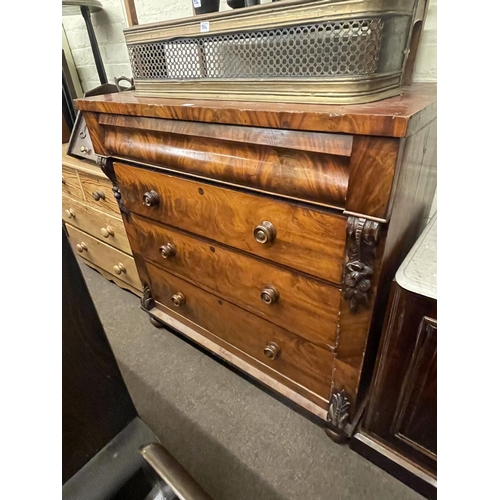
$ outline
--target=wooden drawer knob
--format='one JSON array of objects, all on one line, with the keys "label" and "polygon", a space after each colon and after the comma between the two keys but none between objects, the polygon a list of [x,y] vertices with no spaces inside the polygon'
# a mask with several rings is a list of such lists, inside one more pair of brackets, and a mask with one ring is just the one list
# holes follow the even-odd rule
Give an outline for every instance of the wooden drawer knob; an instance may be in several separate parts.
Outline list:
[{"label": "wooden drawer knob", "polygon": [[147,192],[143,195],[143,204],[149,207],[152,207],[158,205],[160,200],[159,201],[159,196],[156,191],[152,190]]},{"label": "wooden drawer knob", "polygon": [[77,243],[76,248],[79,253],[83,253],[83,251],[87,251],[88,249],[85,243],[83,242],[82,242],[78,244]]},{"label": "wooden drawer knob", "polygon": [[170,243],[167,244],[160,247],[160,252],[163,258],[167,259],[167,258],[175,256],[177,252],[175,246]]},{"label": "wooden drawer knob", "polygon": [[110,236],[114,236],[114,231],[112,227],[108,225],[108,226],[101,228],[101,233],[104,238],[108,238]]},{"label": "wooden drawer knob", "polygon": [[274,240],[276,236],[276,230],[272,223],[268,221],[263,221],[262,223],[256,226],[253,232],[255,240],[259,243],[263,244],[268,243]]},{"label": "wooden drawer knob", "polygon": [[171,297],[172,302],[174,305],[174,306],[178,307],[184,304],[185,304],[186,300],[184,295],[180,292],[178,292]]},{"label": "wooden drawer knob", "polygon": [[122,263],[118,263],[120,264],[114,266],[113,269],[116,274],[119,275],[126,272],[125,266]]},{"label": "wooden drawer knob", "polygon": [[66,208],[65,212],[68,218],[74,218],[75,216],[74,210],[71,208],[67,209]]},{"label": "wooden drawer knob", "polygon": [[95,201],[99,201],[100,199],[105,200],[105,193],[101,190],[97,191],[93,191],[91,194]]},{"label": "wooden drawer knob", "polygon": [[266,286],[261,292],[260,297],[263,302],[269,305],[274,303],[278,301],[279,297],[279,293],[277,289],[273,286]]},{"label": "wooden drawer knob", "polygon": [[279,346],[274,342],[269,342],[264,349],[264,354],[269,358],[272,360],[276,359],[279,355],[281,350]]}]

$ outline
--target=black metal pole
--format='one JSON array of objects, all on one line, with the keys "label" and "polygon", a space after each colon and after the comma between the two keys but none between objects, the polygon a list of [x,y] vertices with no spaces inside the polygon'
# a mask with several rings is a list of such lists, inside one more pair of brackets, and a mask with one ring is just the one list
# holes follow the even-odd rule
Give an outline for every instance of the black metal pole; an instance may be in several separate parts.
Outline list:
[{"label": "black metal pole", "polygon": [[104,65],[101,56],[94,30],[92,24],[90,11],[88,6],[81,6],[81,12],[85,22],[96,66],[99,76],[101,84],[109,83],[108,81]]}]

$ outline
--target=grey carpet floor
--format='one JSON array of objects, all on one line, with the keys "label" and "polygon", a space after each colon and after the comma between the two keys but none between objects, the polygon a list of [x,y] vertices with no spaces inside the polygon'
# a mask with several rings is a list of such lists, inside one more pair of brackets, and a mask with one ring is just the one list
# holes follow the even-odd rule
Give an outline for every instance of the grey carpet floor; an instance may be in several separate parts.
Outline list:
[{"label": "grey carpet floor", "polygon": [[423,500],[421,496],[343,445],[333,444],[321,428],[183,340],[165,330],[152,327],[146,314],[139,307],[139,298],[109,282],[87,266],[81,263],[81,269],[132,398],[140,416],[165,446],[215,500]]}]

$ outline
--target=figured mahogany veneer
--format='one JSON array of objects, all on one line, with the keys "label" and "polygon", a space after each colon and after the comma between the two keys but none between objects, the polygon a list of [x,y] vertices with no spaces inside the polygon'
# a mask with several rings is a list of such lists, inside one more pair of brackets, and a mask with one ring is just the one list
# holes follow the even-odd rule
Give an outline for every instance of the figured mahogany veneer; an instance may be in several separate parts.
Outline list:
[{"label": "figured mahogany veneer", "polygon": [[351,435],[361,415],[373,367],[393,275],[427,222],[436,184],[436,85],[416,84],[397,97],[362,105],[312,105],[146,98],[136,97],[132,92],[100,96],[76,101],[83,113],[102,169],[112,181],[143,288],[142,307],[153,316],[320,418],[331,431]]},{"label": "figured mahogany veneer", "polygon": [[[282,375],[282,382],[325,409],[329,398],[331,367],[333,354],[331,350],[307,341],[253,315],[228,302],[162,270],[153,265],[147,265],[148,273],[152,281],[151,293],[156,299],[156,306],[166,310],[171,309],[220,338],[249,356],[255,366],[267,367],[267,371],[272,370]],[[277,345],[279,351],[273,360],[265,354],[265,349],[271,342]],[[172,297],[181,292],[185,298],[185,303],[177,307],[173,306]]]},{"label": "figured mahogany veneer", "polygon": [[[219,187],[160,173],[115,163],[114,170],[117,176],[125,207],[132,212],[251,253],[258,256],[322,278],[335,283],[341,283],[344,248],[345,218],[341,216]],[[264,221],[270,221],[276,229],[275,241],[264,244],[259,243],[254,239],[253,230]],[[151,206],[144,205],[143,195],[154,190],[158,196],[158,204]]]},{"label": "figured mahogany veneer", "polygon": [[[212,242],[189,236],[183,233],[150,221],[139,216],[133,216],[132,222],[135,228],[142,255],[145,259],[204,288],[219,294],[237,305],[313,342],[334,345],[335,330],[340,300],[340,290],[320,281],[292,271],[274,266],[234,251]],[[267,287],[274,287],[278,294],[276,301],[268,304],[260,297]]]}]

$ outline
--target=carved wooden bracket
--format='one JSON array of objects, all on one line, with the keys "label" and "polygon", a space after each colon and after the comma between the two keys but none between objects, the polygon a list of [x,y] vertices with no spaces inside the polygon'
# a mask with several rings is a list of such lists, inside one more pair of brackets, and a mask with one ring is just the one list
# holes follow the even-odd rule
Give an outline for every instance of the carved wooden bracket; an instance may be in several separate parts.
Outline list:
[{"label": "carved wooden bracket", "polygon": [[130,213],[129,212],[124,205],[114,170],[112,160],[111,158],[97,155],[96,161],[98,165],[106,176],[111,180],[112,184],[112,188],[114,196],[117,201],[120,211],[127,222],[129,222]]},{"label": "carved wooden bracket", "polygon": [[348,414],[348,409],[350,404],[345,394],[344,390],[339,391],[341,392],[332,393],[329,404],[327,415],[327,421],[329,422],[339,430],[343,430],[349,415]]},{"label": "carved wooden bracket", "polygon": [[143,286],[143,295],[141,300],[141,304],[143,308],[147,310],[151,310],[153,308],[154,304],[154,300],[151,293],[150,288],[145,283]]},{"label": "carved wooden bracket", "polygon": [[368,307],[368,300],[371,287],[371,280],[374,270],[374,262],[376,255],[376,247],[380,223],[366,219],[350,216],[348,218],[346,230],[347,234],[347,256],[348,260],[345,266],[343,285],[344,285],[343,294],[344,299],[349,300],[351,314],[356,312],[360,303]]}]

